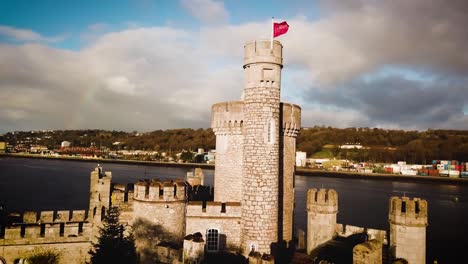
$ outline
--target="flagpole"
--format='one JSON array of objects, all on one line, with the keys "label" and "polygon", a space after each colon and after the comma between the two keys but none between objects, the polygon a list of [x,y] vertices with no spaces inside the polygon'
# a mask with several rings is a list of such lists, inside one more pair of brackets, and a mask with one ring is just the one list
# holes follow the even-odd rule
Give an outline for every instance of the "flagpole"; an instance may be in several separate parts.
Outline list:
[{"label": "flagpole", "polygon": [[271,32],[271,41],[270,50],[274,49],[273,48],[273,44],[274,32],[274,17],[272,17]]}]

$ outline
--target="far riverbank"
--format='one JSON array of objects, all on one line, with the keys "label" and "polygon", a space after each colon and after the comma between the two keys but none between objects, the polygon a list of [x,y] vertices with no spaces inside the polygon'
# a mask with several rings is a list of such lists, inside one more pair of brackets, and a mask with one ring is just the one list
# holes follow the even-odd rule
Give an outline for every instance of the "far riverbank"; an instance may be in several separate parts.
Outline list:
[{"label": "far riverbank", "polygon": [[[379,180],[384,180],[417,182],[421,181],[426,182],[464,184],[468,184],[468,178],[455,178],[435,176],[418,176],[394,174],[388,174],[370,173],[366,174],[354,172],[320,170],[303,168],[296,168],[296,175],[319,177],[349,178],[353,178]],[[190,168],[198,168],[213,170],[216,166],[212,164],[194,163],[182,163],[168,162],[146,161],[127,160],[117,159],[88,158],[74,157],[68,157],[64,156],[58,157],[27,154],[17,154],[10,153],[6,154],[0,154],[0,157],[24,158],[64,160],[81,162],[102,163],[107,163],[150,166],[163,167]]]}]

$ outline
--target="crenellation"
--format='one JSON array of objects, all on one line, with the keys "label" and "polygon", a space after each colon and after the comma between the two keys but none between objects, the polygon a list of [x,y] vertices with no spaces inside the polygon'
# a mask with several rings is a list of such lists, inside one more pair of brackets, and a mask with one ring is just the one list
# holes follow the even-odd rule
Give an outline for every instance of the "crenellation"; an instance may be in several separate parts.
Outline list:
[{"label": "crenellation", "polygon": [[208,202],[204,203],[200,201],[192,201],[187,204],[186,213],[186,217],[241,217],[241,206],[240,202],[229,202],[225,203],[217,202]]},{"label": "crenellation", "polygon": [[139,180],[135,185],[133,200],[152,202],[178,202],[186,200],[186,183],[183,181],[175,181],[167,180],[162,182],[156,179],[150,180]]},{"label": "crenellation", "polygon": [[42,223],[50,223],[54,222],[54,211],[41,211],[40,213],[40,217],[39,221]]}]

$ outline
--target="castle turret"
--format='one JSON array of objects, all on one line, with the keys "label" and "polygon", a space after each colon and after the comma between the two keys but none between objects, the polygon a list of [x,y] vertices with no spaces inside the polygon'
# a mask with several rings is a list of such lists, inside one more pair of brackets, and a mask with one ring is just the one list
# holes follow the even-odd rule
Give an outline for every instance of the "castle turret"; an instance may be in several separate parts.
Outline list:
[{"label": "castle turret", "polygon": [[317,189],[309,189],[307,195],[307,208],[308,214],[307,237],[307,252],[309,255],[311,251],[321,244],[326,242],[334,237],[335,233],[337,212],[338,212],[338,195],[336,191],[332,189],[327,190],[321,188],[318,192]]},{"label": "castle turret", "polygon": [[228,102],[218,103],[212,106],[212,113],[211,126],[216,136],[216,156],[215,177],[214,182],[215,186],[214,193],[214,200],[222,202],[240,202],[242,198],[242,184],[243,146],[243,127],[244,109],[242,100],[241,101]]},{"label": "castle turret", "polygon": [[301,108],[297,105],[285,103],[281,103],[281,112],[280,117],[281,121],[280,138],[280,158],[282,171],[280,171],[280,182],[279,189],[280,197],[279,201],[280,221],[282,221],[281,230],[279,230],[279,240],[283,240],[287,242],[291,241],[293,236],[293,220],[294,198],[294,182],[295,166],[296,144],[296,138],[301,126]]},{"label": "castle turret", "polygon": [[243,126],[244,130],[242,188],[242,219],[241,250],[246,256],[252,249],[264,253],[270,253],[270,245],[278,241],[278,225],[279,221],[278,212],[279,201],[280,145],[279,139],[280,117],[280,91],[282,60],[282,46],[280,42],[274,40],[272,49],[270,49],[270,40],[248,42],[244,47],[244,71],[245,75],[244,94],[244,119]]},{"label": "castle turret", "polygon": [[391,197],[389,204],[390,243],[392,252],[395,258],[401,258],[405,259],[412,264],[421,264],[426,263],[426,228],[428,224],[427,211],[427,201],[419,198],[411,199],[407,197]]}]

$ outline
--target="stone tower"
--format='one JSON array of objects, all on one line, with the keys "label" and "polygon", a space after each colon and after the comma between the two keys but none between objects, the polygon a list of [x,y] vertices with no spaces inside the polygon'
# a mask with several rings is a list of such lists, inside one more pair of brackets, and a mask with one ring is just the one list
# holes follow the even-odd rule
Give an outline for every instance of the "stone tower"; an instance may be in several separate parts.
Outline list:
[{"label": "stone tower", "polygon": [[321,188],[318,192],[317,189],[309,189],[307,195],[307,208],[308,214],[307,237],[307,252],[308,254],[319,245],[326,242],[334,237],[335,233],[336,223],[338,208],[338,195],[336,191],[332,189],[327,190]]},{"label": "stone tower", "polygon": [[428,225],[427,208],[427,201],[419,198],[411,199],[407,197],[391,197],[389,204],[390,243],[392,252],[395,258],[403,258],[412,264],[422,264],[426,263],[426,226]]},{"label": "stone tower", "polygon": [[216,151],[215,184],[214,200],[218,202],[240,202],[242,206],[241,229],[241,250],[245,256],[252,250],[269,254],[271,244],[280,241],[290,242],[292,238],[293,222],[294,194],[295,152],[296,137],[301,125],[301,110],[299,106],[280,102],[280,95],[282,60],[282,46],[280,42],[274,40],[272,49],[270,40],[248,42],[244,47],[244,71],[245,79],[243,95],[243,101],[238,101],[218,103],[212,106],[211,126],[216,136]]},{"label": "stone tower", "polygon": [[279,150],[280,92],[282,61],[282,46],[280,42],[274,41],[272,50],[269,41],[255,41],[246,44],[244,48],[244,120],[243,124],[244,130],[243,159],[242,218],[241,249],[245,254],[253,249],[265,253],[270,253],[270,245],[278,241],[278,228],[279,218],[278,214],[279,202],[279,191],[280,155]]},{"label": "stone tower", "polygon": [[112,176],[111,172],[104,172],[102,167],[98,165],[90,175],[90,201],[89,205],[88,218],[93,222],[92,239],[98,236],[98,231],[102,220],[106,212],[110,205],[110,201],[111,183]]}]

